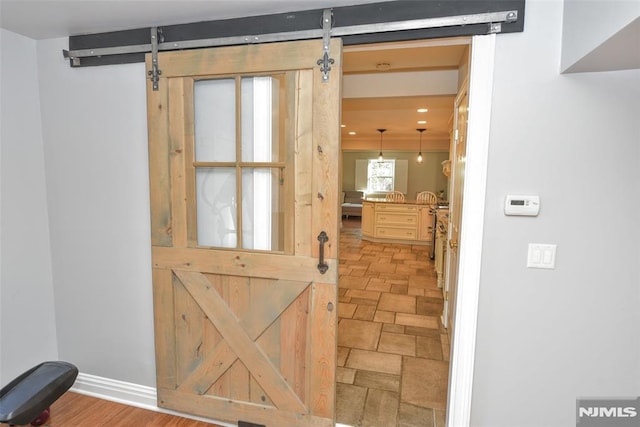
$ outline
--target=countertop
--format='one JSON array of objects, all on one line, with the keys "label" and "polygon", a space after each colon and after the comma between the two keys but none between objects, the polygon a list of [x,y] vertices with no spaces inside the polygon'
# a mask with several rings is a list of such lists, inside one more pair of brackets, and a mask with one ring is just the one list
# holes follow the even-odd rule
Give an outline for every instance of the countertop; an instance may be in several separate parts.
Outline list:
[{"label": "countertop", "polygon": [[[419,203],[415,200],[411,200],[407,199],[403,201],[388,201],[383,198],[364,198],[362,202],[382,203],[389,204],[397,204],[420,205],[428,205],[424,203]],[[437,209],[448,209],[448,203],[440,203],[434,207]]]}]

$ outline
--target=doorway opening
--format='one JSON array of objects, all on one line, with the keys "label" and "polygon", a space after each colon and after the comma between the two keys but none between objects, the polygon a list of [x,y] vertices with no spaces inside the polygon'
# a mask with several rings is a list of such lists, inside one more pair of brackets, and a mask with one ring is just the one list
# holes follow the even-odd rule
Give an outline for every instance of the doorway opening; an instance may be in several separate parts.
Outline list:
[{"label": "doorway opening", "polygon": [[[468,82],[471,38],[446,39],[345,47],[343,59],[344,82],[342,108],[342,160],[341,181],[343,193],[362,192],[365,198],[361,217],[343,216],[340,250],[339,310],[337,388],[337,423],[348,425],[369,425],[371,420],[388,425],[416,422],[426,425],[445,425],[448,389],[451,334],[446,327],[444,276],[444,253],[431,250],[436,245],[447,241],[448,202],[454,197],[447,173],[455,123],[454,106],[456,98]],[[368,201],[377,202],[383,195],[371,189],[365,165],[380,155],[397,163],[393,189],[404,193],[407,205],[414,203],[418,192],[430,191],[438,195],[438,205],[433,208],[428,234],[418,232],[421,226],[416,219],[416,233],[405,239],[383,238],[384,224],[369,224],[372,217],[377,218]],[[378,132],[380,128],[387,129],[382,140]]]}]

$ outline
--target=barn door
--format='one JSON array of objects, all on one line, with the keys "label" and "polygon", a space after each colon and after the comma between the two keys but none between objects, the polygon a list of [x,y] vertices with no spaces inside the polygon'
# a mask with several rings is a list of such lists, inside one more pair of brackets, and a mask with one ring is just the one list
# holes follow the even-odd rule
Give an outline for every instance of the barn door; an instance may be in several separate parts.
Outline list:
[{"label": "barn door", "polygon": [[[335,389],[337,303],[338,195],[340,84],[340,41],[331,40],[331,56],[336,60],[328,82],[323,82],[317,61],[322,55],[322,41],[305,41],[160,53],[158,60],[161,73],[158,92],[148,85],[148,104],[153,275],[158,406],[229,422],[245,421],[268,426],[301,425],[333,426]],[[328,269],[323,274],[318,257],[323,256]],[[322,246],[321,232],[327,233],[328,241]]]}]

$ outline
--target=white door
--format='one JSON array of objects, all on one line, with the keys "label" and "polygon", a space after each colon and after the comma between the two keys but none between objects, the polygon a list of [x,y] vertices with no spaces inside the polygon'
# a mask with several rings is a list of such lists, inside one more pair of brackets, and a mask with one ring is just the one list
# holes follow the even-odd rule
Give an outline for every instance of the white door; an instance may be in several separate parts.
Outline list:
[{"label": "white door", "polygon": [[468,107],[468,82],[466,81],[463,85],[455,101],[454,108],[454,134],[451,146],[450,155],[452,160],[451,181],[452,194],[449,215],[448,248],[447,253],[445,283],[443,291],[444,295],[444,307],[442,320],[444,328],[449,328],[452,335],[455,306],[454,306],[458,276],[458,249],[462,217],[463,196],[465,172]]}]

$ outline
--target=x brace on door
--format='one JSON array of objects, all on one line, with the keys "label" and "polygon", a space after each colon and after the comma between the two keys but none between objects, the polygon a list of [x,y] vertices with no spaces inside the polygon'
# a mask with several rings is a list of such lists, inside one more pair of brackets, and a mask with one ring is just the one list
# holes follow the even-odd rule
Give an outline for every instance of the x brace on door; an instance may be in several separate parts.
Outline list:
[{"label": "x brace on door", "polygon": [[279,286],[279,292],[274,294],[270,311],[266,308],[267,304],[252,308],[251,312],[245,318],[238,320],[233,312],[203,274],[198,272],[176,271],[174,273],[183,285],[200,305],[209,320],[222,335],[224,339],[189,376],[178,388],[179,391],[196,389],[202,395],[226,372],[237,359],[241,359],[251,372],[261,372],[255,378],[267,392],[278,408],[294,412],[302,413],[306,412],[305,404],[299,398],[283,376],[272,364],[264,352],[260,350],[256,340],[302,291],[312,284],[308,283],[284,281]]}]

